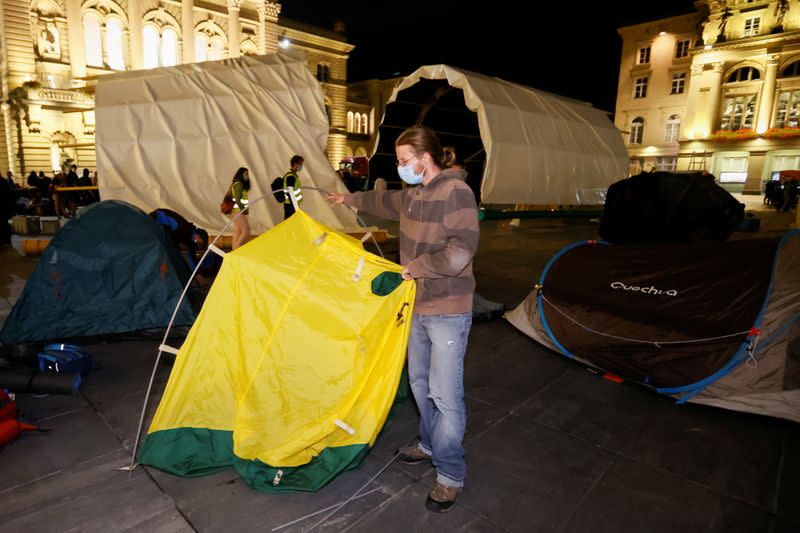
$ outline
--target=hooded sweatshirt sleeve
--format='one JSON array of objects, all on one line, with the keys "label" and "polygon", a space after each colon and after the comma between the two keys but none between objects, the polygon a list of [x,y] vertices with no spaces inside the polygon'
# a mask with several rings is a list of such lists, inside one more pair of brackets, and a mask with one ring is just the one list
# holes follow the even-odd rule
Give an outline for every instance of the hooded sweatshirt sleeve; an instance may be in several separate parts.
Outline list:
[{"label": "hooded sweatshirt sleeve", "polygon": [[344,194],[344,203],[349,206],[365,211],[373,215],[392,220],[400,220],[400,213],[402,209],[403,197],[404,190],[388,190],[379,192],[373,191]]}]

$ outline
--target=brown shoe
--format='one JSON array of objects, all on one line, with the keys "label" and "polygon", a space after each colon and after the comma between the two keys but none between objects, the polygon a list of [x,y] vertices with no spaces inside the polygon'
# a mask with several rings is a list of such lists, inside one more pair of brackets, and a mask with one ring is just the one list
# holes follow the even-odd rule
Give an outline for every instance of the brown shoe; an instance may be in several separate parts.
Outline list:
[{"label": "brown shoe", "polygon": [[402,448],[400,448],[397,452],[401,461],[407,464],[418,464],[425,461],[428,461],[432,458],[416,445]]},{"label": "brown shoe", "polygon": [[431,511],[441,513],[449,511],[455,502],[457,496],[461,489],[460,487],[451,487],[435,482],[434,486],[426,501],[426,508]]}]

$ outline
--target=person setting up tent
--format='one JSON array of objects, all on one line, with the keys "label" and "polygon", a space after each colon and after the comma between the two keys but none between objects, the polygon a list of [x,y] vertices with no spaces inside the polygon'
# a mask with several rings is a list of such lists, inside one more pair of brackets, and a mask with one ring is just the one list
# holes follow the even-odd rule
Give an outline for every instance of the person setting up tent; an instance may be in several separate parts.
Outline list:
[{"label": "person setting up tent", "polygon": [[[283,177],[283,189],[285,190],[289,187],[293,187],[296,200],[299,204],[302,200],[301,184],[297,173],[301,171],[303,167],[304,159],[301,155],[294,155],[290,161],[290,169]],[[284,221],[296,212],[290,196],[287,193],[283,202],[284,212]]]},{"label": "person setting up tent", "polygon": [[478,212],[473,192],[464,182],[465,171],[447,168],[453,162],[444,154],[440,141],[432,130],[422,125],[404,130],[395,143],[398,174],[411,187],[401,190],[370,191],[348,194],[330,193],[325,197],[332,205],[343,204],[386,218],[400,221],[400,255],[403,279],[416,281],[416,297],[407,354],[410,383],[420,415],[419,444],[398,450],[402,461],[413,464],[431,460],[437,471],[436,482],[426,501],[426,507],[433,512],[446,512],[451,508],[466,479],[466,464],[462,442],[466,425],[466,410],[464,401],[463,364],[472,318],[472,303],[475,281],[472,270],[472,261],[477,249],[479,234]]}]

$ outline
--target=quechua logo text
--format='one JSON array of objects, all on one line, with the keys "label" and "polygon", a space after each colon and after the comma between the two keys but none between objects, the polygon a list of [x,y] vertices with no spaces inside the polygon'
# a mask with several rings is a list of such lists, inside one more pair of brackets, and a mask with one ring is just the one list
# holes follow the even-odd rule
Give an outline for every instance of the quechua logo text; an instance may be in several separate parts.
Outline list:
[{"label": "quechua logo text", "polygon": [[678,291],[674,289],[659,289],[652,285],[643,287],[634,285],[628,285],[622,282],[616,281],[610,284],[610,287],[615,290],[622,290],[632,292],[638,292],[644,294],[658,296],[667,296],[674,297],[678,295]]}]

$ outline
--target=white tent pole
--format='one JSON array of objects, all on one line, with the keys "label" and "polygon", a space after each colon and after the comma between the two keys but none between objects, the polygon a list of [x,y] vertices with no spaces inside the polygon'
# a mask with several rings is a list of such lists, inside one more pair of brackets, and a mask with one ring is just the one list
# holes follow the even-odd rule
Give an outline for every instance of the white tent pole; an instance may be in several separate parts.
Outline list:
[{"label": "white tent pole", "polygon": [[[195,267],[175,307],[161,343],[160,343],[158,352],[148,385],[143,403],[133,449],[130,466],[121,468],[120,470],[127,470],[132,472],[136,466],[136,456],[144,422],[145,415],[154,380],[166,342],[175,319],[187,292],[200,266],[217,241],[221,236],[233,223],[238,217],[243,215],[251,206],[269,196],[272,196],[272,192],[261,196],[254,200],[249,202],[247,206],[228,222],[209,245],[207,249]],[[367,226],[354,210],[348,206],[344,206],[355,213],[357,219],[366,230]],[[304,187],[307,189],[316,190],[323,194],[328,194],[328,191],[313,187]],[[384,257],[375,237],[373,235],[373,240],[381,256]]]}]

